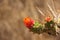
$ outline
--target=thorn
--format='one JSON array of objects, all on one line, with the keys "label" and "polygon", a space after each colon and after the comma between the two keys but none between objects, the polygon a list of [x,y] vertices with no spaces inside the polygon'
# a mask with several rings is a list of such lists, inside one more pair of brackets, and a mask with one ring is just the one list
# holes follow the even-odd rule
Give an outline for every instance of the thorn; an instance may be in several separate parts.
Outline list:
[{"label": "thorn", "polygon": [[41,15],[45,16],[45,14],[37,7],[36,7],[39,12],[40,14],[41,12]]},{"label": "thorn", "polygon": [[52,13],[55,18],[57,16],[50,6],[51,5],[47,4],[48,6],[48,7]]}]

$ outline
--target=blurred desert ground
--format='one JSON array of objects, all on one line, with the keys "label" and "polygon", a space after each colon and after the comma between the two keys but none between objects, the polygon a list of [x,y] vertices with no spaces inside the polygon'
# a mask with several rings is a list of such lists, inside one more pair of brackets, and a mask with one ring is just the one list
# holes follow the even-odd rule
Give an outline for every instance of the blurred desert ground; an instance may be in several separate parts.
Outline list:
[{"label": "blurred desert ground", "polygon": [[[40,35],[36,34],[31,33],[33,32],[29,32],[29,30],[24,26],[23,22],[23,18],[28,16],[34,19],[35,20],[37,20],[43,23],[43,19],[47,16],[50,16],[52,17],[52,15],[50,11],[47,11],[48,9],[46,5],[46,4],[48,0],[0,0],[0,40],[60,40],[59,37],[60,39],[59,35],[58,37],[49,36],[48,34],[42,34]],[[55,8],[58,13],[60,13],[59,9],[60,11],[60,0],[53,0],[55,4]],[[36,8],[37,7],[42,10],[45,15],[45,16],[42,16],[38,11]],[[51,5],[52,7],[52,4]],[[48,15],[48,14],[49,14],[50,15]]]}]

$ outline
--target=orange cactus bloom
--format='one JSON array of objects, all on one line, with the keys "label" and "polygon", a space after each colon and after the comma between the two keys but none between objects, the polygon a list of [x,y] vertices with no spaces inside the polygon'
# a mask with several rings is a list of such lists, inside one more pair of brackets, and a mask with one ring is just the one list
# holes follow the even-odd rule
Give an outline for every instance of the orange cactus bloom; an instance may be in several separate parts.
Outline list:
[{"label": "orange cactus bloom", "polygon": [[51,18],[50,17],[46,17],[45,21],[50,22],[51,20]]},{"label": "orange cactus bloom", "polygon": [[34,20],[30,19],[32,18],[27,17],[25,18],[24,19],[24,24],[25,24],[27,28],[32,28],[33,24],[34,24]]}]

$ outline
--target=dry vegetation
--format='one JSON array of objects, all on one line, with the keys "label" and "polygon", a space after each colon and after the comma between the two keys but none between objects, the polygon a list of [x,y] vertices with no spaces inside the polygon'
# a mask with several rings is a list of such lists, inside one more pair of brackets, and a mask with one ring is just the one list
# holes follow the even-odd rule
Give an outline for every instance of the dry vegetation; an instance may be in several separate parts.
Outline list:
[{"label": "dry vegetation", "polygon": [[[0,0],[0,40],[56,40],[56,38],[52,36],[49,36],[48,34],[41,34],[42,35],[34,34],[28,31],[28,29],[23,25],[23,18],[29,16],[32,18],[36,20],[39,20],[40,21],[44,19],[44,17],[46,17],[46,16],[53,16],[50,14],[50,12],[47,11],[48,8],[47,8],[47,6],[45,5],[46,4],[47,0]],[[36,8],[37,7],[43,11],[43,13],[45,13],[45,16],[42,16],[38,11]],[[58,0],[55,1],[57,5],[58,4],[58,6],[56,6],[57,9],[56,10],[59,9],[60,6],[59,6],[59,3],[60,1]],[[57,40],[59,40],[59,39],[57,39]],[[49,15],[48,14],[49,13]],[[58,38],[60,38],[58,37]],[[43,22],[43,21],[42,21]]]}]

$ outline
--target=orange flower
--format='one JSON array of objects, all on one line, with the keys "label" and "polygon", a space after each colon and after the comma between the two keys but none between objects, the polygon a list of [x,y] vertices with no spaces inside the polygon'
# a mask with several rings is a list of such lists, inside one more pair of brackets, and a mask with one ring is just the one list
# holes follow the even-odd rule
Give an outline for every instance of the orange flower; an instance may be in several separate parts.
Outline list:
[{"label": "orange flower", "polygon": [[45,21],[50,22],[51,20],[51,18],[50,17],[46,17]]},{"label": "orange flower", "polygon": [[25,18],[24,19],[24,24],[25,24],[27,28],[32,28],[33,24],[34,24],[34,20],[30,19],[32,18],[27,17]]}]

